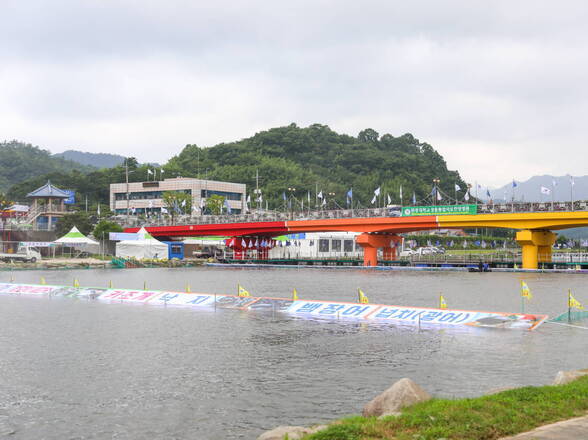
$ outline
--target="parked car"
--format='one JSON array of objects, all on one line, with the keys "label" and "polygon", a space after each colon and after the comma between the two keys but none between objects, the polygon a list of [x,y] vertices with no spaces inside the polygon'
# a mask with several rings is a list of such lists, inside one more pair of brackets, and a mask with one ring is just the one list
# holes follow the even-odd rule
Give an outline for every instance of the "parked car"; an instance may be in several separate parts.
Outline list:
[{"label": "parked car", "polygon": [[399,253],[399,257],[409,257],[415,255],[416,253],[414,250],[410,249],[405,249]]}]

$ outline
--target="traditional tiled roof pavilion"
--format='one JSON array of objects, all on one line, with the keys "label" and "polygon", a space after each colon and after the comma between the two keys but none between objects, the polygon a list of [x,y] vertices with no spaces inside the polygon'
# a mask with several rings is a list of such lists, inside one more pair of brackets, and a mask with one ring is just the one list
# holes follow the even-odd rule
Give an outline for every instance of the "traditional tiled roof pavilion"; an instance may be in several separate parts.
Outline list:
[{"label": "traditional tiled roof pavilion", "polygon": [[54,222],[54,218],[61,217],[66,211],[65,204],[65,200],[71,196],[68,193],[52,185],[48,180],[46,184],[27,194],[27,198],[33,199],[33,203],[31,208],[32,220],[38,224],[37,227],[41,224],[40,220],[46,219],[48,229],[51,229]]}]

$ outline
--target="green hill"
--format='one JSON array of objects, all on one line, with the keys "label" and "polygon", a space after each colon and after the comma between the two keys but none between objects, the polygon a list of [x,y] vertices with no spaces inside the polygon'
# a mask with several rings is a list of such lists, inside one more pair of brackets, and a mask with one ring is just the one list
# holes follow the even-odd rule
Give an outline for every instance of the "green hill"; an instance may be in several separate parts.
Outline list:
[{"label": "green hill", "polygon": [[123,164],[125,157],[119,155],[104,153],[92,153],[73,150],[68,150],[61,153],[54,154],[54,157],[60,157],[83,165],[87,165],[98,168],[108,168]]},{"label": "green hill", "polygon": [[72,170],[78,170],[82,172],[86,172],[94,168],[86,166],[61,158],[52,156],[50,152],[31,145],[14,140],[0,143],[0,191],[5,191],[16,184],[31,178],[53,172],[68,172]]},{"label": "green hill", "polygon": [[[171,158],[163,167],[168,178],[178,176],[246,183],[250,194],[255,187],[257,170],[260,177],[260,188],[271,209],[283,207],[283,193],[289,194],[288,188],[295,188],[294,195],[306,205],[307,193],[311,192],[311,201],[314,206],[316,189],[324,194],[335,193],[327,198],[345,208],[347,191],[353,187],[354,205],[369,206],[375,189],[381,186],[382,202],[384,205],[386,194],[390,194],[393,203],[399,203],[399,186],[403,187],[404,203],[409,204],[414,190],[419,201],[430,196],[433,179],[440,179],[440,187],[445,194],[453,195],[455,184],[466,187],[458,172],[448,170],[444,159],[429,144],[421,142],[409,133],[396,137],[389,134],[381,136],[372,129],[363,130],[357,137],[336,133],[326,126],[317,124],[304,128],[292,124],[285,127],[272,128],[240,141],[203,148],[188,144],[178,155]],[[79,201],[87,195],[90,202],[108,203],[108,183],[124,181],[124,167],[120,166],[83,173],[78,171],[55,172],[28,180],[12,187],[8,196],[19,199],[49,178],[59,187],[77,190]],[[147,165],[139,166],[134,160],[130,181],[147,180]]]},{"label": "green hill", "polygon": [[375,189],[381,185],[381,195],[390,194],[394,203],[399,203],[399,186],[403,187],[403,202],[408,205],[414,190],[419,200],[429,196],[433,179],[440,179],[440,186],[443,192],[453,196],[456,182],[462,189],[466,186],[457,171],[449,171],[443,158],[429,144],[421,142],[410,134],[395,137],[389,134],[381,136],[372,129],[364,130],[356,137],[336,133],[327,126],[316,124],[303,128],[292,124],[285,127],[273,128],[237,142],[222,144],[208,148],[200,148],[195,145],[187,145],[180,154],[172,158],[164,167],[169,175],[196,176],[211,179],[246,183],[250,190],[255,187],[256,170],[259,171],[262,190],[265,198],[270,200],[270,206],[280,206],[283,193],[294,186],[298,199],[305,199],[308,190],[312,192],[312,204],[316,188],[324,193],[335,193],[334,198],[341,206],[345,206],[346,192],[353,187],[354,202],[369,207]]}]

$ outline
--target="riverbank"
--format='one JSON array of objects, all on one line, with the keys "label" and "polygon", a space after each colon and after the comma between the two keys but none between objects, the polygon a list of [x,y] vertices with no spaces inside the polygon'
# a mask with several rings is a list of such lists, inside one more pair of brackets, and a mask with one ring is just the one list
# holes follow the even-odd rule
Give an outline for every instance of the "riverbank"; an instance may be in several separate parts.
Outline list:
[{"label": "riverbank", "polygon": [[76,269],[124,268],[146,268],[169,267],[188,267],[204,265],[208,260],[203,259],[177,260],[129,260],[130,264],[126,266],[122,265],[113,265],[112,261],[109,257],[104,259],[98,258],[53,258],[51,259],[45,259],[34,262],[0,262],[0,271],[25,270],[43,270]]},{"label": "riverbank", "polygon": [[[449,267],[423,266],[378,266],[334,265],[295,265],[273,264],[241,263],[208,263],[207,261],[206,266],[215,267],[246,268],[268,268],[301,269],[316,269],[357,270],[403,271],[414,272],[471,272],[470,268],[466,267],[453,266]],[[521,272],[526,273],[557,273],[580,274],[588,274],[588,269],[578,269],[571,267],[567,269],[538,269],[506,268],[492,268],[490,272],[494,272],[517,273]]]},{"label": "riverbank", "polygon": [[504,437],[526,432],[541,426],[586,415],[588,408],[588,376],[583,376],[562,385],[518,388],[476,398],[450,400],[446,399],[434,399],[404,408],[399,416],[370,417],[354,416],[333,423],[316,433],[302,437],[306,440],[412,440],[416,439],[423,440],[451,439],[456,440],[497,440]]}]

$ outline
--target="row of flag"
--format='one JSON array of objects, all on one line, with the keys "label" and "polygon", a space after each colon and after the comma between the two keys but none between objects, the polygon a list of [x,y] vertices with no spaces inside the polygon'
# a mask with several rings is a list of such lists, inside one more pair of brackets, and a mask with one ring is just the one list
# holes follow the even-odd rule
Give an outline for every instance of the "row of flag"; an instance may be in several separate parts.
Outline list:
[{"label": "row of flag", "polygon": [[[250,292],[243,287],[243,286],[238,283],[237,286],[237,296],[242,297],[249,297],[251,296]],[[369,304],[369,299],[362,290],[358,287],[358,302],[362,304]],[[443,295],[439,295],[439,309],[447,309],[447,304]],[[299,300],[298,292],[295,287],[292,292],[292,300],[295,301]]]},{"label": "row of flag", "polygon": [[[572,294],[570,289],[568,292],[568,309],[572,309],[574,308],[580,310],[584,309],[584,307]],[[521,280],[521,297],[529,301],[533,298],[533,296],[529,287],[525,281]]]}]

